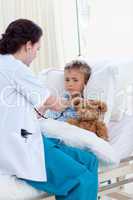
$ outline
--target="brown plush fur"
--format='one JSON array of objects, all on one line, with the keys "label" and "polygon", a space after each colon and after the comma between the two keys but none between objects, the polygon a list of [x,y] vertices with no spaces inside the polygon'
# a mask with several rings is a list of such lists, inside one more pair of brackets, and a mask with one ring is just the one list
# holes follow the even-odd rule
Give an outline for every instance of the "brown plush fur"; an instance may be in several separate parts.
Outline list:
[{"label": "brown plush fur", "polygon": [[73,125],[75,125],[79,127],[93,132],[97,134],[96,135],[104,139],[104,140],[108,140],[108,133],[107,128],[104,122],[103,121],[104,114],[107,110],[107,106],[104,102],[96,100],[86,100],[78,97],[74,97],[74,99],[72,99],[72,103],[75,108],[78,115],[78,119],[75,119],[71,118],[67,120],[67,122]]}]

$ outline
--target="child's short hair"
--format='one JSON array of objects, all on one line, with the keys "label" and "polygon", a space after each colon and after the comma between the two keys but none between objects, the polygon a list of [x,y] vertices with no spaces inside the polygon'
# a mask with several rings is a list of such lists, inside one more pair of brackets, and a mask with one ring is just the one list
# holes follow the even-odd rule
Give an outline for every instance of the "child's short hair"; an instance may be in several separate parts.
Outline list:
[{"label": "child's short hair", "polygon": [[91,75],[91,68],[85,61],[77,60],[72,60],[72,61],[66,64],[64,70],[71,70],[76,69],[74,70],[79,70],[84,74],[85,82],[86,85]]}]

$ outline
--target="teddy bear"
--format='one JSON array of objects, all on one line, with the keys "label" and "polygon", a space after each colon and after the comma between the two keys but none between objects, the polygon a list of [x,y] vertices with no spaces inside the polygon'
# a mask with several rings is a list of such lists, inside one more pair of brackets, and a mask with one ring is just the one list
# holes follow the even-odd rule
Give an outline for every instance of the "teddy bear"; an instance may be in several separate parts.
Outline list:
[{"label": "teddy bear", "polygon": [[103,120],[103,118],[106,111],[107,113],[107,107],[106,103],[103,102],[99,100],[86,100],[82,98],[76,97],[75,96],[72,100],[72,104],[75,109],[77,113],[77,117],[76,119],[72,118],[69,118],[67,121],[69,124],[74,125],[79,127],[90,131],[93,132],[99,137],[105,140],[108,140],[108,131],[106,125]]}]

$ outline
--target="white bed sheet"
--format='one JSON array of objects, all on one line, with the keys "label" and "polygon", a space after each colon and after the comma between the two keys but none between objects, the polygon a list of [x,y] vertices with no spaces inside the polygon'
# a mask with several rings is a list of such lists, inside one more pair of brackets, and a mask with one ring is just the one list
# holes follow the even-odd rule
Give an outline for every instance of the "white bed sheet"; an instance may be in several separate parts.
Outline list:
[{"label": "white bed sheet", "polygon": [[[109,125],[109,131],[110,139],[111,139],[110,143],[119,154],[120,159],[126,158],[128,156],[133,152],[133,116],[126,116],[119,122],[111,122]],[[0,200],[30,200],[34,199],[35,200],[45,194],[36,190],[27,184],[23,181],[18,181],[15,177],[11,177],[6,175],[0,175]]]}]

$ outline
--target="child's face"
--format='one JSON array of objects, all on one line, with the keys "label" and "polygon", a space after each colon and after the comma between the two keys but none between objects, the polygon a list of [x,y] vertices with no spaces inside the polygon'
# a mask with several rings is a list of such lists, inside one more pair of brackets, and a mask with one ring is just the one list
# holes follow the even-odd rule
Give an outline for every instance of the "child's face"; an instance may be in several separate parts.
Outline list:
[{"label": "child's face", "polygon": [[79,93],[81,94],[83,91],[85,84],[85,80],[84,75],[80,70],[76,69],[71,69],[73,70],[65,70],[64,75],[64,84],[65,90],[69,92],[70,94]]}]

